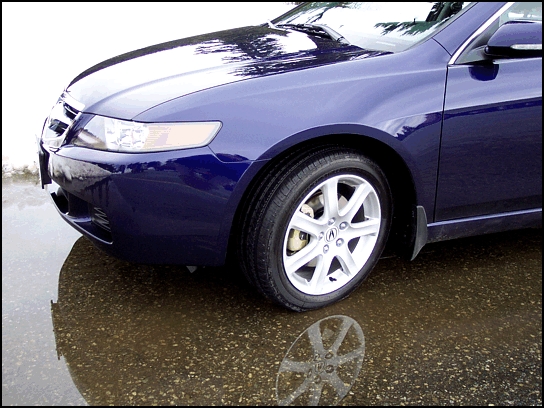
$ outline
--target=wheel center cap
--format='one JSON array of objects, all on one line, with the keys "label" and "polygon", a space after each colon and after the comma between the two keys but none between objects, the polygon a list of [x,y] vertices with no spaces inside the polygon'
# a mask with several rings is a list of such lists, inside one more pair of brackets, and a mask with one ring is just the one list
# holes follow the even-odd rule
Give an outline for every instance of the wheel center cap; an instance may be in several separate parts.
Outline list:
[{"label": "wheel center cap", "polygon": [[334,227],[330,228],[329,228],[325,234],[325,238],[327,242],[331,242],[335,240],[338,236],[339,232],[338,228]]}]

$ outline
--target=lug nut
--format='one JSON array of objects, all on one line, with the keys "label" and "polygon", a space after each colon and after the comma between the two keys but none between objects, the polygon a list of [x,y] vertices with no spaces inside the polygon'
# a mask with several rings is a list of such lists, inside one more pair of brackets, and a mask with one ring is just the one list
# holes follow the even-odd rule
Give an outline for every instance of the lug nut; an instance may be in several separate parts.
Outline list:
[{"label": "lug nut", "polygon": [[340,240],[339,238],[336,242],[336,244],[339,248],[342,244],[343,246],[344,241],[341,237]]},{"label": "lug nut", "polygon": [[343,230],[347,228],[348,224],[346,222],[342,222],[339,226],[340,230]]},{"label": "lug nut", "polygon": [[320,240],[323,239],[324,235],[324,232],[320,232],[319,235],[318,239]]},{"label": "lug nut", "polygon": [[328,221],[328,225],[333,225],[335,222],[336,221],[334,217],[332,218]]},{"label": "lug nut", "polygon": [[326,254],[329,250],[329,246],[327,245],[326,244],[323,248],[323,252]]}]

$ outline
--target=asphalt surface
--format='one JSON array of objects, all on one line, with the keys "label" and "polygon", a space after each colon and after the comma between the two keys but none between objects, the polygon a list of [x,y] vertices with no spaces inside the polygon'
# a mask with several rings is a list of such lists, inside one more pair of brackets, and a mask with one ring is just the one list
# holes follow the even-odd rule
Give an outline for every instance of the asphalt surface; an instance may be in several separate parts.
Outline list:
[{"label": "asphalt surface", "polygon": [[154,266],[131,264],[106,256],[62,221],[35,179],[2,179],[2,405],[423,405],[542,405],[542,230],[525,230],[427,245],[412,263],[395,257],[383,258],[367,281],[346,300],[322,310],[296,314],[270,304],[254,292],[237,271],[210,267],[191,273],[183,266]]}]

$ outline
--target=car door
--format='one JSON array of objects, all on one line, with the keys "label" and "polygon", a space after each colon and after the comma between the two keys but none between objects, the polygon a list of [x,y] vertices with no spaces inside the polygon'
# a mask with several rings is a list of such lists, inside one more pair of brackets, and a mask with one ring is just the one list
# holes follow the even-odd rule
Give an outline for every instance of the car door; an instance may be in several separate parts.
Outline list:
[{"label": "car door", "polygon": [[473,57],[478,49],[481,53],[494,31],[507,21],[520,19],[542,21],[542,3],[515,3],[488,22],[461,53],[456,53],[448,66],[435,215],[435,222],[471,217],[525,210],[542,207],[542,58],[533,56],[499,58],[483,61]]}]

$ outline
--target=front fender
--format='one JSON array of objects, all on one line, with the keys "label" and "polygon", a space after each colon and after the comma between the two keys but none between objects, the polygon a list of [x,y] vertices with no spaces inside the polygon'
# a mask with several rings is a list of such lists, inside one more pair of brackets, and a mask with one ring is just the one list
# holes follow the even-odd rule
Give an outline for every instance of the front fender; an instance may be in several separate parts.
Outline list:
[{"label": "front fender", "polygon": [[[417,204],[424,207],[429,219],[433,220],[435,194],[447,65],[450,56],[436,41],[430,40],[414,48],[403,52],[368,59],[347,61],[319,67],[245,80],[217,87],[175,99],[142,113],[132,120],[147,122],[222,121],[222,129],[209,146],[222,162],[251,162],[250,166],[242,176],[229,200],[229,214],[233,214],[251,181],[266,162],[303,142],[319,141],[324,136],[339,135],[356,139],[363,149],[366,141],[373,140],[386,146],[400,156],[411,173],[416,190]],[[228,241],[233,218],[226,218],[222,228],[221,240]]]}]

